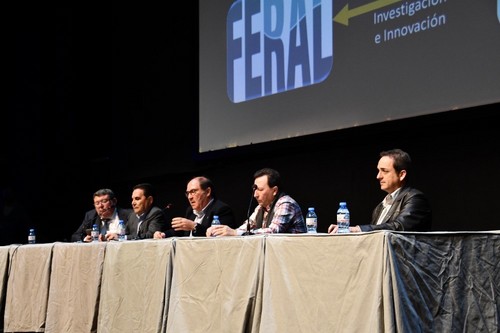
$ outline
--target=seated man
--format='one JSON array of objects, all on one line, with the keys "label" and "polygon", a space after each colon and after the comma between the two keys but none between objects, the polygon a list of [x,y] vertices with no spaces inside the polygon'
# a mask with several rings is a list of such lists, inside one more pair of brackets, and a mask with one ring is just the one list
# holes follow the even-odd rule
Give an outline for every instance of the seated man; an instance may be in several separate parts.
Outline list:
[{"label": "seated man", "polygon": [[176,236],[188,236],[205,237],[207,228],[210,227],[213,216],[217,215],[222,223],[234,227],[235,220],[232,208],[216,196],[214,184],[209,178],[203,176],[199,176],[193,178],[188,182],[185,193],[190,205],[187,209],[185,217],[173,217],[171,224],[172,228],[164,232],[159,231],[154,233],[154,238],[158,239]]},{"label": "seated man", "polygon": [[95,208],[86,212],[82,223],[79,227],[73,234],[71,239],[74,243],[80,241],[89,242],[93,241],[91,237],[86,231],[92,229],[93,224],[97,224],[101,232],[99,238],[101,241],[106,240],[105,235],[108,233],[116,233],[119,221],[119,220],[123,220],[126,225],[129,216],[132,210],[123,208],[117,206],[117,199],[114,193],[111,189],[100,189],[93,194],[94,206]]},{"label": "seated man", "polygon": [[247,221],[238,228],[234,229],[224,224],[213,226],[207,229],[206,236],[231,236],[247,234],[249,230],[253,234],[274,233],[307,233],[305,221],[300,207],[296,201],[280,189],[281,183],[280,175],[275,169],[265,168],[257,171],[254,175],[254,197],[257,201],[258,205]]},{"label": "seated man", "polygon": [[[142,183],[134,186],[131,199],[133,211],[129,216],[128,223],[126,223],[126,240],[153,238],[154,233],[157,231],[164,231],[167,227],[167,219],[164,210],[154,205],[154,197],[155,195],[153,186],[148,183]],[[106,236],[107,240],[118,240],[118,233],[108,233]]]},{"label": "seated man", "polygon": [[[378,169],[377,178],[380,184],[382,190],[388,193],[385,199],[377,205],[373,212],[371,224],[351,226],[349,232],[357,232],[377,230],[418,231],[431,231],[432,216],[430,207],[427,198],[422,192],[407,185],[411,160],[409,154],[399,149],[395,149],[381,152],[377,168]],[[331,224],[328,230],[330,234],[337,233],[338,229],[337,225]]]}]

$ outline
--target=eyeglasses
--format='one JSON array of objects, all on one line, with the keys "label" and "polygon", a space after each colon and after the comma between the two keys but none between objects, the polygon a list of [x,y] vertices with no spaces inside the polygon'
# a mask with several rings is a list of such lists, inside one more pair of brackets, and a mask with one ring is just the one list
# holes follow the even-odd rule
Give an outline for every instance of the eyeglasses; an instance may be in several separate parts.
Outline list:
[{"label": "eyeglasses", "polygon": [[111,200],[109,199],[103,199],[99,201],[95,201],[94,204],[94,206],[98,206],[100,204],[106,204]]},{"label": "eyeglasses", "polygon": [[196,194],[200,189],[193,189],[185,192],[186,197],[187,197],[191,194],[192,195]]}]

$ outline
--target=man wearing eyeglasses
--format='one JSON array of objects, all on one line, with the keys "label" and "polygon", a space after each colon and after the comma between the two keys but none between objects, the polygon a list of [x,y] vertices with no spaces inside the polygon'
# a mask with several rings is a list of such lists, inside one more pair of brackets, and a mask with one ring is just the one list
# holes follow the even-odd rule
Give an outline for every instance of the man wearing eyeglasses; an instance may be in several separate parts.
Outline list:
[{"label": "man wearing eyeglasses", "polygon": [[128,217],[133,210],[122,208],[117,206],[117,199],[114,193],[111,189],[100,189],[93,194],[93,199],[94,209],[90,210],[86,212],[82,223],[75,233],[74,232],[71,238],[73,242],[83,241],[84,242],[91,242],[90,230],[94,224],[97,224],[100,230],[99,241],[106,241],[106,234],[116,233],[119,220],[123,220],[126,225]]},{"label": "man wearing eyeglasses", "polygon": [[232,209],[229,205],[217,198],[215,191],[213,182],[205,176],[199,176],[190,180],[187,185],[185,193],[190,205],[187,209],[185,217],[174,217],[171,222],[171,229],[164,232],[156,232],[154,238],[158,239],[175,236],[194,236],[205,237],[207,228],[210,227],[214,215],[218,215],[221,222],[231,226],[235,226],[235,219]]}]

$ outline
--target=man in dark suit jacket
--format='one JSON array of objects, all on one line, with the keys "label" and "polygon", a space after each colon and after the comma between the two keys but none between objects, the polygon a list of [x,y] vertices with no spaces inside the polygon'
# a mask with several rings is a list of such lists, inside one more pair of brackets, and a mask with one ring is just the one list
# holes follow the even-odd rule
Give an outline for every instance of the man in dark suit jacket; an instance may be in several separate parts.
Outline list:
[{"label": "man in dark suit jacket", "polygon": [[[147,183],[142,183],[134,186],[132,194],[132,205],[133,211],[129,216],[128,222],[126,225],[126,239],[140,239],[153,238],[154,233],[158,231],[164,231],[167,225],[166,216],[164,210],[154,205],[154,190],[151,184]],[[114,232],[113,234],[109,234],[108,239],[118,239],[118,235]]]},{"label": "man in dark suit jacket", "polygon": [[[432,212],[428,201],[425,195],[420,191],[414,188],[407,186],[408,172],[411,166],[411,159],[409,154],[399,149],[380,152],[380,158],[377,167],[378,171],[377,176],[382,190],[388,193],[384,200],[376,206],[373,212],[371,224],[362,225],[358,225],[350,227],[350,232],[356,232],[378,230],[417,231],[430,231],[432,223]],[[329,233],[337,233],[337,226],[332,224],[329,228]]]},{"label": "man in dark suit jacket", "polygon": [[91,236],[86,232],[92,228],[93,224],[97,224],[102,231],[100,237],[101,241],[106,240],[105,236],[107,231],[112,232],[116,232],[115,230],[118,225],[119,220],[123,220],[126,225],[130,214],[133,210],[122,208],[117,206],[117,199],[114,193],[111,189],[100,189],[93,194],[94,206],[95,208],[86,212],[82,223],[76,231],[72,234],[71,241],[76,242],[81,241],[88,242],[92,241]]},{"label": "man in dark suit jacket", "polygon": [[171,224],[172,228],[164,232],[156,232],[154,238],[163,238],[175,236],[194,236],[205,237],[207,228],[210,227],[214,215],[218,215],[221,224],[226,224],[235,227],[235,218],[231,207],[227,204],[216,197],[215,192],[214,185],[211,180],[203,176],[199,176],[192,179],[188,182],[185,194],[190,204],[186,212],[185,217],[173,217]]},{"label": "man in dark suit jacket", "polygon": [[[372,214],[372,221],[370,225],[360,225],[361,231],[380,230],[415,231],[430,231],[431,227],[431,212],[428,201],[424,194],[418,190],[408,186],[403,186],[398,192],[392,200],[392,204],[387,209],[385,216],[380,215],[384,212],[384,205],[388,205],[386,199],[377,205]],[[380,223],[378,221],[380,217]]]}]

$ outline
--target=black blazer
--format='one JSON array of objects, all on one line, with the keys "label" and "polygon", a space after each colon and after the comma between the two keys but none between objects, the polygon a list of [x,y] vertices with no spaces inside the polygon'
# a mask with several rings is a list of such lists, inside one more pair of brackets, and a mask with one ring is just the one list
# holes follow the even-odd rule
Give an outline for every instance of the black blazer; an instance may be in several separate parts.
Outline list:
[{"label": "black blazer", "polygon": [[[216,198],[205,208],[205,214],[202,220],[198,225],[195,231],[193,231],[192,235],[198,237],[206,237],[206,231],[211,225],[212,220],[214,215],[218,215],[220,220],[221,224],[226,225],[232,228],[237,228],[236,223],[233,211],[229,205],[222,201]],[[179,236],[189,236],[191,232],[185,231],[177,232],[170,228],[166,233],[166,237]],[[187,218],[194,221],[196,217],[191,206],[187,208],[185,216]]]},{"label": "black blazer", "polygon": [[431,231],[432,221],[432,212],[428,201],[425,195],[419,190],[406,186],[400,190],[384,220],[381,224],[377,225],[377,221],[383,208],[383,204],[379,203],[374,210],[372,216],[372,220],[370,225],[360,225],[361,231],[382,230],[411,231]]},{"label": "black blazer", "polygon": [[[86,235],[86,230],[91,229],[93,224],[98,224],[99,226],[101,222],[100,218],[95,209],[93,209],[86,212],[82,223],[78,229],[72,234],[71,241],[74,242],[83,241]],[[126,225],[130,214],[133,213],[133,210],[124,208],[116,207],[119,219],[123,220]]]},{"label": "black blazer", "polygon": [[138,230],[139,219],[133,211],[129,214],[128,222],[126,225],[126,229],[127,239],[140,239],[153,238],[153,236],[156,231],[160,231],[165,232],[167,223],[166,216],[164,210],[158,207],[154,206],[146,214]]}]

